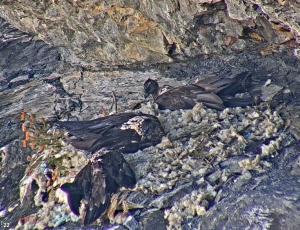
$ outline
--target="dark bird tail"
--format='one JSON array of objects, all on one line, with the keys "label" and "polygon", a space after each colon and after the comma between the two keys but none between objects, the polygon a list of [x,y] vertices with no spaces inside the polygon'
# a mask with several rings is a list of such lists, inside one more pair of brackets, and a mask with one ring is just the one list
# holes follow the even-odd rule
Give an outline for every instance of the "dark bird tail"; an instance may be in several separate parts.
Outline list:
[{"label": "dark bird tail", "polygon": [[247,71],[239,74],[233,78],[229,80],[227,80],[228,82],[228,84],[223,87],[219,92],[215,92],[220,96],[233,96],[238,93],[242,93],[247,91],[249,88],[251,84],[251,74]]},{"label": "dark bird tail", "polygon": [[78,216],[79,216],[80,201],[81,201],[84,195],[82,190],[80,189],[75,185],[71,183],[66,183],[61,186],[61,190],[62,190],[67,193],[68,201],[69,206],[72,212]]},{"label": "dark bird tail", "polygon": [[90,224],[105,213],[110,204],[110,199],[112,195],[117,193],[121,187],[131,188],[136,184],[136,178],[134,172],[121,153],[117,151],[111,151],[101,155],[99,151],[100,156],[96,155],[76,176],[73,183],[66,183],[61,186],[61,190],[67,193],[69,207],[73,213],[81,217],[84,225]]},{"label": "dark bird tail", "polygon": [[88,164],[77,174],[73,183],[66,183],[61,186],[61,190],[67,193],[69,207],[73,213],[79,216],[79,212],[80,204],[81,200],[88,194],[85,194],[90,188],[92,184],[91,183],[92,171],[91,164]]},{"label": "dark bird tail", "polygon": [[220,97],[225,96],[233,96],[237,93],[241,93],[247,91],[247,90],[251,83],[251,75],[250,73],[246,71],[247,72],[243,72],[232,78],[226,77],[228,78],[220,78],[216,76],[212,76],[204,79],[202,80],[198,80],[195,84],[203,88],[208,92],[212,92],[220,96]]},{"label": "dark bird tail", "polygon": [[257,104],[253,97],[241,98],[227,97],[223,97],[223,103],[225,107],[243,107],[252,106]]}]

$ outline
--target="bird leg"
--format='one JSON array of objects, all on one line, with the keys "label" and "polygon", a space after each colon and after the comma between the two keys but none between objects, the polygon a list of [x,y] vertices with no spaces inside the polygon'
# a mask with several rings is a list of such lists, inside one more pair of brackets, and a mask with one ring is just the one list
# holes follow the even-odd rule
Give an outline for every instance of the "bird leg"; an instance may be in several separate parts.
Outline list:
[{"label": "bird leg", "polygon": [[129,211],[129,203],[125,200],[123,200],[122,203],[123,214],[127,216]]},{"label": "bird leg", "polygon": [[[132,203],[127,201],[126,199],[128,195],[128,192],[120,192],[122,193],[114,194],[111,198],[111,203],[107,213],[107,216],[111,224],[122,224],[125,222],[129,215],[129,210],[141,208],[145,208],[143,206],[135,204]],[[116,214],[116,211],[119,211],[122,210],[122,212]]]},{"label": "bird leg", "polygon": [[114,221],[115,213],[117,209],[118,203],[118,196],[119,198],[118,194],[114,194],[111,198],[111,202],[107,212],[107,216],[111,223],[115,222]]},{"label": "bird leg", "polygon": [[[115,224],[113,223],[119,224],[123,224],[126,220],[128,216],[129,208],[128,202],[124,200],[127,196],[127,194],[123,194],[117,193],[119,194],[114,194],[111,199],[111,204],[108,210],[107,216],[110,222],[110,223]],[[116,213],[117,210],[122,210],[122,212],[117,214]]]}]

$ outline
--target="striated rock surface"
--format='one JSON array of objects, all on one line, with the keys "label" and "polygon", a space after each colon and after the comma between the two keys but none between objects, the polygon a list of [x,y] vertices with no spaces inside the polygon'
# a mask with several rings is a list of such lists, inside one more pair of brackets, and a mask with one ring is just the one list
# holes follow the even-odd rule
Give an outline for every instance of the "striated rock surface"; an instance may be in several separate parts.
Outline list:
[{"label": "striated rock surface", "polygon": [[[40,228],[53,227],[57,229],[101,229],[110,227],[121,229],[299,229],[299,196],[300,84],[299,48],[297,43],[299,34],[299,1],[237,1],[233,0],[145,1],[50,1],[2,0],[0,4],[0,15],[14,26],[1,19],[0,26],[0,228],[23,226]],[[63,147],[63,151],[54,151],[50,148],[35,150],[24,148],[21,141],[24,137],[19,114],[23,111],[52,120],[86,120],[108,115],[113,101],[112,91],[116,94],[119,112],[129,110],[143,99],[143,82],[149,78],[157,79],[161,85],[166,84],[174,86],[190,83],[206,75],[233,76],[244,71],[252,72],[253,83],[249,91],[263,101],[263,105],[242,109],[234,109],[218,112],[204,108],[200,104],[190,111],[159,112],[152,103],[143,105],[141,111],[158,116],[168,134],[159,145],[125,156],[138,178],[136,190],[129,192],[126,200],[139,207],[129,211],[128,219],[116,218],[114,224],[105,220],[89,226],[82,226],[77,216],[73,215],[58,188],[59,184],[72,181],[80,169],[85,166],[87,160],[83,152],[75,150],[69,146]],[[56,182],[49,185],[43,180],[48,166],[57,168],[54,173]],[[45,189],[49,195],[45,197]]]},{"label": "striated rock surface", "polygon": [[282,44],[299,37],[300,32],[299,17],[300,11],[298,1],[255,1],[227,0],[207,1],[185,0],[145,1],[140,0],[122,1],[114,1],[110,0],[104,1],[79,1],[43,0],[39,1],[21,0],[12,1],[4,0],[0,2],[0,16],[21,30],[35,34],[38,38],[56,46],[67,48],[62,54],[69,62],[94,68],[100,65],[121,65],[137,63],[142,63],[146,64],[170,62],[179,59],[184,59],[201,54],[222,53],[245,50],[248,45],[245,40],[251,38],[259,42]]},{"label": "striated rock surface", "polygon": [[[197,220],[192,221],[194,227],[202,229],[233,229],[243,229],[247,228],[252,229],[298,229],[300,225],[299,215],[299,211],[297,203],[299,199],[299,182],[296,178],[299,172],[299,144],[291,146],[280,152],[281,156],[275,158],[272,162],[272,169],[265,175],[256,177],[249,180],[249,183],[243,184],[238,188],[234,183],[239,180],[229,182],[224,188],[224,198],[211,210],[206,218],[201,222]],[[233,199],[233,192],[237,199]],[[283,188],[283,184],[288,187]]]},{"label": "striated rock surface", "polygon": [[0,91],[6,88],[8,88],[23,84],[30,81],[35,78],[46,76],[58,69],[61,63],[61,56],[57,48],[47,45],[43,41],[35,39],[32,35],[24,33],[13,27],[1,18],[0,19],[0,54]]}]

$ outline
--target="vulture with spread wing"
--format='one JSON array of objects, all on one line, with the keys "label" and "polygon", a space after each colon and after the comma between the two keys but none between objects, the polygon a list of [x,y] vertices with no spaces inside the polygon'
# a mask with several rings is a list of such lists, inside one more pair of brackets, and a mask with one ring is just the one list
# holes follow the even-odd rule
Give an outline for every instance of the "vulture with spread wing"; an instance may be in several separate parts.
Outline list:
[{"label": "vulture with spread wing", "polygon": [[108,152],[99,152],[102,154],[96,154],[90,161],[76,176],[73,183],[66,183],[61,186],[61,190],[67,193],[69,207],[73,213],[79,216],[80,215],[85,225],[92,223],[103,214],[104,214],[109,206],[112,195],[118,192],[121,187],[132,188],[136,182],[135,174],[129,165],[125,160],[119,151],[110,151]]},{"label": "vulture with spread wing", "polygon": [[120,113],[88,121],[63,121],[57,122],[56,127],[63,130],[67,131],[67,141],[76,148],[81,150],[85,150],[91,158],[89,163],[78,173],[73,183],[62,184],[61,189],[67,193],[68,201],[69,206],[73,213],[81,216],[84,224],[89,224],[93,222],[105,212],[109,206],[112,195],[118,192],[121,187],[129,188],[134,186],[136,182],[135,174],[126,161],[122,154],[132,153],[137,151],[160,143],[164,135],[164,131],[158,119],[154,116],[141,113]]},{"label": "vulture with spread wing", "polygon": [[68,141],[76,148],[93,153],[100,149],[109,150],[120,150],[123,154],[136,152],[141,149],[155,145],[159,143],[164,135],[163,129],[158,119],[154,116],[146,114],[129,112],[131,113],[121,113],[99,118],[94,120],[86,121],[63,121],[57,122],[57,128],[66,130],[68,134]]},{"label": "vulture with spread wing", "polygon": [[250,74],[248,72],[244,72],[233,78],[219,78],[215,76],[197,81],[193,84],[185,85],[172,88],[168,87],[168,90],[161,90],[157,81],[149,78],[144,84],[145,99],[150,95],[153,95],[154,100],[158,105],[159,109],[163,110],[166,109],[172,110],[185,109],[192,109],[196,103],[201,103],[210,108],[221,110],[227,107],[236,107],[238,106],[243,107],[251,105],[255,103],[253,98],[237,98],[233,96],[238,93],[245,92],[248,87],[251,80]]}]

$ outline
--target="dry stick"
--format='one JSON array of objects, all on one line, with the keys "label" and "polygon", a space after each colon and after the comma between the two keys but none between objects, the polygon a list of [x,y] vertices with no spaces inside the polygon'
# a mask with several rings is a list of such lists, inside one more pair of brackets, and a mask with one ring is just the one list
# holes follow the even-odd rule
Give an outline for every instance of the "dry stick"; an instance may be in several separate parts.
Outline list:
[{"label": "dry stick", "polygon": [[117,113],[117,101],[116,96],[113,90],[112,92],[113,102],[110,109],[112,112],[112,110],[114,106],[114,110],[113,114]]}]

